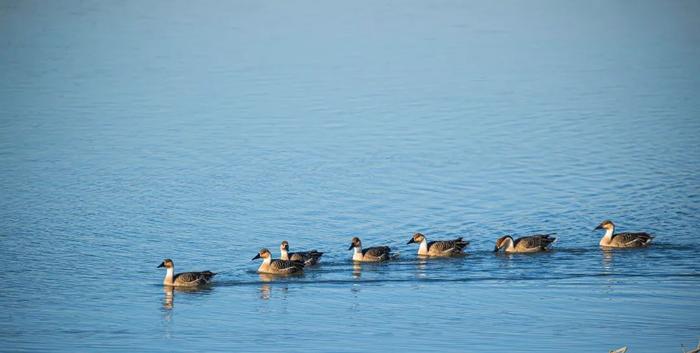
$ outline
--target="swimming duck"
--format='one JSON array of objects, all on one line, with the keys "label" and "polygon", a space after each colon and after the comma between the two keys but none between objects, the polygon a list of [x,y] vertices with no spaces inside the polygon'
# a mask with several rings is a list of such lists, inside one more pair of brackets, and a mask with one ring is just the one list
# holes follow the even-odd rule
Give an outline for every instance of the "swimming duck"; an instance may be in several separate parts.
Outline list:
[{"label": "swimming duck", "polygon": [[597,226],[594,230],[606,229],[606,231],[599,243],[600,247],[613,248],[628,248],[645,247],[649,245],[654,237],[650,234],[645,232],[634,232],[614,233],[615,227],[614,223],[609,220],[605,220]]},{"label": "swimming duck", "polygon": [[307,266],[314,265],[318,263],[323,253],[316,250],[315,249],[310,251],[289,253],[289,244],[285,239],[280,246],[280,252],[281,254],[280,259],[285,260],[299,261],[304,263],[306,267]]},{"label": "swimming duck", "polygon": [[190,286],[188,287],[203,285],[210,283],[212,279],[216,274],[216,273],[208,271],[196,272],[185,272],[177,274],[174,274],[174,262],[170,259],[164,259],[162,263],[156,267],[160,268],[165,267],[167,270],[163,283],[164,285],[175,286]]},{"label": "swimming duck", "polygon": [[419,243],[418,255],[425,256],[437,256],[442,257],[463,255],[463,249],[469,245],[469,241],[464,241],[462,237],[457,238],[453,240],[447,240],[427,242],[426,236],[421,233],[415,233],[407,244]]},{"label": "swimming duck", "polygon": [[269,250],[263,247],[259,252],[252,260],[260,258],[264,260],[258,269],[258,273],[277,274],[299,274],[303,273],[304,263],[299,261],[273,259]]},{"label": "swimming duck", "polygon": [[372,247],[362,250],[361,240],[357,237],[353,237],[350,246],[348,250],[354,249],[354,253],[352,259],[353,261],[372,262],[378,262],[387,260],[392,257],[391,250],[388,246],[382,246]]},{"label": "swimming duck", "polygon": [[555,237],[551,237],[554,233],[549,234],[538,234],[529,236],[521,237],[515,240],[510,236],[507,235],[500,238],[496,241],[494,252],[498,252],[501,248],[506,253],[529,253],[549,250],[549,247],[558,239]]}]

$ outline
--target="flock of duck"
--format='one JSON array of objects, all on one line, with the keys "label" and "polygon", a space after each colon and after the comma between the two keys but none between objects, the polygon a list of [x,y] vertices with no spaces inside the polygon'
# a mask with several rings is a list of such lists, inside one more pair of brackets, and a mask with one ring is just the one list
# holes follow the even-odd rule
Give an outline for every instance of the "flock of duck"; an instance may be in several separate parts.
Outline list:
[{"label": "flock of duck", "polygon": [[[262,259],[262,263],[258,269],[258,273],[278,275],[302,274],[305,267],[312,266],[319,262],[324,253],[314,250],[303,252],[289,252],[289,244],[286,240],[280,244],[280,259],[273,259],[270,251],[263,247],[253,259]],[[650,234],[645,232],[634,232],[614,233],[616,227],[611,220],[605,220],[593,230],[606,230],[598,245],[606,249],[619,248],[636,248],[648,246],[654,237]],[[502,250],[506,253],[530,253],[548,251],[557,239],[553,234],[537,234],[514,239],[510,236],[503,236],[496,240],[494,252]],[[464,255],[464,249],[469,245],[469,241],[464,240],[460,237],[452,240],[446,240],[428,241],[425,235],[416,232],[406,244],[418,243],[419,247],[417,254],[422,257],[448,257]],[[198,286],[210,283],[216,273],[210,271],[174,273],[174,265],[172,259],[165,259],[158,267],[163,267],[167,269],[163,284],[170,286]],[[390,246],[378,246],[363,248],[361,240],[357,237],[353,237],[348,250],[354,250],[352,260],[359,262],[379,262],[397,258],[398,254],[392,254]]]}]

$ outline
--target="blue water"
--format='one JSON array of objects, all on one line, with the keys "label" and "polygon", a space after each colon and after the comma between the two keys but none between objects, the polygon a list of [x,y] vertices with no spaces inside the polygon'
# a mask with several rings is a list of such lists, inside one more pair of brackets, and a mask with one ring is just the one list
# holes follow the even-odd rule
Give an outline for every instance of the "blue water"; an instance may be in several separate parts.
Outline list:
[{"label": "blue water", "polygon": [[[700,334],[700,266],[697,259],[700,195],[700,7],[697,1],[293,1],[70,1],[53,2],[0,0],[0,267],[4,271],[0,300],[0,350],[68,352],[108,351],[250,351],[337,352],[386,351],[495,352],[601,352],[627,345],[631,352],[679,352],[681,345],[694,346]],[[322,265],[297,278],[268,278],[254,273],[259,263],[249,261],[262,246],[276,251],[281,240],[290,240],[291,250],[324,250]],[[534,232],[557,232],[559,239],[552,253],[520,256],[493,255],[494,240],[505,234],[524,235]],[[655,243],[650,249],[604,252],[596,246],[602,234],[591,229],[608,217],[623,231],[655,232]],[[416,259],[417,247],[404,244],[418,230],[433,240],[463,236],[472,242],[465,258],[430,261]],[[164,273],[155,267],[168,256],[179,271],[207,269],[220,272],[211,288],[198,291],[171,291],[161,285]],[[391,245],[401,258],[393,263],[353,266],[347,246],[354,235],[368,245]]]}]

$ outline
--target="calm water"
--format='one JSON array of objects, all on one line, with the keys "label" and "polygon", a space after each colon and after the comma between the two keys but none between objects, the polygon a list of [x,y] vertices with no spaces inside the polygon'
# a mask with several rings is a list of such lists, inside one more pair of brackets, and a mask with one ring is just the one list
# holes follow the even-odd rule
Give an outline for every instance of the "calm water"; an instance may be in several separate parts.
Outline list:
[{"label": "calm water", "polygon": [[[0,11],[0,265],[4,272],[0,300],[0,346],[2,351],[257,351],[352,352],[390,350],[458,352],[604,352],[627,344],[633,352],[678,352],[681,345],[695,345],[700,334],[700,268],[697,259],[700,211],[700,4],[695,1],[536,1],[532,2],[450,1],[230,1],[190,3],[185,1],[51,2],[1,0]],[[255,273],[258,263],[249,261],[262,246],[276,250],[281,239],[290,240],[292,250],[325,250],[323,265],[297,278],[271,280]],[[658,235],[652,249],[606,253],[596,247],[601,234],[590,231],[605,217],[615,220],[620,230],[646,230]],[[463,236],[473,242],[465,258],[424,262],[416,259],[417,247],[404,244],[416,230],[436,239]],[[491,251],[497,236],[556,231],[560,239],[553,253],[521,256],[494,255]],[[176,270],[219,270],[214,287],[196,292],[166,291],[161,284],[164,273],[155,267],[166,257],[174,258]],[[366,245],[389,244],[402,254],[399,261],[353,268],[347,249],[351,236],[361,236]]]}]

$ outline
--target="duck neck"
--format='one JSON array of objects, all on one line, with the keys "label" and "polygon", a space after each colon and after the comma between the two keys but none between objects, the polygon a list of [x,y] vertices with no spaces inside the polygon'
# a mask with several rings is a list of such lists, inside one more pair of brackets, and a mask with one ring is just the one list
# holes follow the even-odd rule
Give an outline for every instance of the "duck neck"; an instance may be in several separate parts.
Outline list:
[{"label": "duck neck", "polygon": [[505,244],[503,247],[504,251],[509,252],[514,250],[514,240],[511,238],[506,238],[505,243]]},{"label": "duck neck", "polygon": [[170,268],[166,268],[166,274],[163,283],[165,285],[171,285],[173,284],[174,272],[174,267],[168,267]]},{"label": "duck neck", "polygon": [[363,258],[362,250],[361,246],[357,246],[353,248],[354,252],[353,256],[353,260],[362,260]]},{"label": "duck neck", "polygon": [[428,253],[428,248],[427,239],[423,239],[420,244],[419,246],[418,253],[420,255],[427,255]]},{"label": "duck neck", "polygon": [[614,225],[613,227],[606,229],[606,231],[603,237],[600,242],[601,245],[605,245],[610,243],[612,239],[612,237],[614,233]]},{"label": "duck neck", "polygon": [[288,260],[289,259],[288,252],[286,249],[282,248],[280,250],[281,256],[280,254],[280,259],[284,260]]},{"label": "duck neck", "polygon": [[270,257],[264,258],[258,270],[261,271],[266,271],[269,267],[271,263],[272,260],[271,255]]}]

